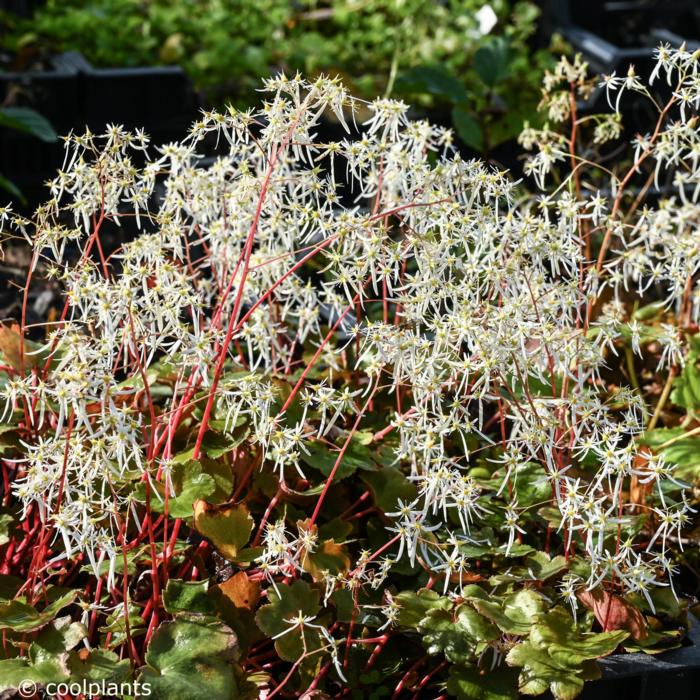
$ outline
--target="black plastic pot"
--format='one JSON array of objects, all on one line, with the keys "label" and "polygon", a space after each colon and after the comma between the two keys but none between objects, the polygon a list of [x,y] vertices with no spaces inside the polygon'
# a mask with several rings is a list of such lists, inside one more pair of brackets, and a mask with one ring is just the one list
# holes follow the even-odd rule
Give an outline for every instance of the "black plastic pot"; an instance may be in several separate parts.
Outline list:
[{"label": "black plastic pot", "polygon": [[[540,29],[541,34],[540,43],[554,32],[561,33],[576,53],[581,53],[593,73],[625,75],[630,65],[634,66],[638,75],[645,77],[650,75],[655,64],[654,49],[662,42],[677,47],[684,43],[689,50],[700,48],[700,0],[570,0],[542,0],[543,17]],[[623,122],[630,139],[638,131],[646,131],[650,123],[654,123],[658,115],[648,99],[628,90],[622,102]],[[593,92],[592,101],[583,106],[584,113],[609,111],[603,89]],[[652,90],[656,99],[664,102],[670,97],[670,90],[664,80],[657,80]]]},{"label": "black plastic pot", "polygon": [[[47,70],[18,73],[0,73],[0,102],[16,103],[36,109],[50,120],[58,133],[69,132],[74,116],[77,120],[81,96],[78,69],[69,61],[58,55]],[[60,164],[61,144],[48,144],[18,131],[0,128],[0,171],[20,188],[31,199],[40,185],[49,175],[52,169]]]},{"label": "black plastic pot", "polygon": [[657,655],[649,655],[640,653],[611,655],[598,661],[602,671],[602,678],[597,681],[586,683],[578,700],[696,700],[700,695],[700,622],[691,616],[691,626],[685,646]]},{"label": "black plastic pot", "polygon": [[43,0],[0,0],[0,11],[4,11],[26,17],[30,17],[37,8],[45,4]]},{"label": "black plastic pot", "polygon": [[641,72],[650,66],[653,59],[653,50],[660,42],[667,42],[677,46],[684,42],[690,50],[700,47],[700,3],[696,0],[661,0],[646,2],[639,0],[548,0],[543,6],[547,32],[558,31],[572,44],[575,51],[580,51],[594,71],[609,73],[614,70],[625,72],[631,63]]},{"label": "black plastic pot", "polygon": [[[78,52],[68,52],[51,58],[49,70],[0,74],[0,104],[11,93],[17,96],[16,103],[34,108],[47,118],[59,134],[65,134],[72,130],[81,131],[87,126],[95,133],[103,130],[106,124],[120,124],[128,128],[144,128],[154,143],[159,144],[182,138],[190,124],[196,119],[198,104],[189,80],[181,68],[172,66],[142,68],[96,69]],[[1,129],[0,134],[0,170],[22,190],[30,201],[39,201],[45,194],[41,184],[53,175],[62,162],[63,153],[61,144],[47,144],[15,131]]]}]

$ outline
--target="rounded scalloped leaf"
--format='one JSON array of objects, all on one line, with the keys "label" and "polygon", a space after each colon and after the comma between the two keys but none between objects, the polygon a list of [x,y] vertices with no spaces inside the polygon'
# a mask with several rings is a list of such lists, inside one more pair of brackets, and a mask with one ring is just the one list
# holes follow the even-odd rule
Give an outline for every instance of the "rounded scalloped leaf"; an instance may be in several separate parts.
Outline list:
[{"label": "rounded scalloped leaf", "polygon": [[247,544],[254,526],[254,521],[247,508],[244,504],[213,506],[202,500],[197,500],[194,505],[194,525],[198,532],[212,542],[221,555],[230,560],[235,561],[239,551]]},{"label": "rounded scalloped leaf", "polygon": [[139,679],[143,683],[150,683],[152,700],[229,700],[237,695],[237,686],[232,663],[238,656],[238,644],[236,636],[231,629],[223,624],[191,620],[179,619],[162,623],[153,635],[145,657],[146,666],[142,668]]},{"label": "rounded scalloped leaf", "polygon": [[88,651],[72,652],[69,661],[69,665],[71,680],[75,680],[119,682],[125,681],[131,676],[131,665],[129,659],[120,659],[116,653],[102,648],[98,648]]},{"label": "rounded scalloped leaf", "polygon": [[259,628],[268,638],[283,634],[275,640],[275,646],[281,658],[290,661],[295,661],[306,651],[320,648],[319,634],[312,628],[307,628],[302,632],[298,627],[293,629],[293,619],[301,614],[307,617],[314,617],[320,610],[320,596],[318,590],[312,589],[306,581],[298,580],[291,585],[277,584],[277,590],[269,589],[269,604],[261,607],[255,617]]},{"label": "rounded scalloped leaf", "polygon": [[[173,474],[173,479],[176,495],[168,497],[167,501],[168,515],[173,518],[187,518],[193,516],[193,507],[198,500],[210,497],[216,490],[217,486],[213,477],[203,471],[202,463],[191,460],[182,464],[176,464]],[[150,498],[150,508],[156,512],[164,512],[166,504],[164,488],[163,484],[157,484],[158,494],[152,492]],[[146,495],[145,488],[142,483],[136,490],[139,500],[145,501]]]},{"label": "rounded scalloped leaf", "polygon": [[558,555],[552,558],[542,551],[536,551],[526,557],[525,564],[529,573],[535,580],[545,581],[567,570],[569,565],[564,556]]},{"label": "rounded scalloped leaf", "polygon": [[509,652],[506,658],[508,665],[522,668],[519,677],[519,691],[526,695],[540,695],[550,688],[557,700],[572,700],[582,691],[585,677],[584,669],[574,663],[569,664],[550,657],[546,649],[538,649],[531,643],[527,641],[516,645]]},{"label": "rounded scalloped leaf", "polygon": [[78,622],[72,622],[69,616],[58,619],[41,631],[36,639],[29,647],[27,657],[8,659],[0,661],[0,691],[17,689],[22,681],[31,681],[40,687],[49,682],[60,682],[69,678],[69,650],[76,646],[87,634],[85,626]]},{"label": "rounded scalloped leaf", "polygon": [[22,683],[31,682],[40,687],[51,682],[59,682],[68,680],[69,674],[64,659],[55,658],[42,660],[38,663],[31,663],[27,658],[14,658],[10,659],[0,660],[0,692],[18,689]]},{"label": "rounded scalloped leaf", "polygon": [[78,591],[70,591],[49,604],[40,612],[30,605],[20,600],[13,600],[0,604],[0,629],[10,629],[16,632],[31,632],[43,627],[51,621],[61,609],[73,603],[78,595]]},{"label": "rounded scalloped leaf", "polygon": [[370,487],[375,504],[382,510],[386,512],[394,510],[398,501],[403,500],[410,503],[417,495],[417,488],[398,468],[390,466],[383,466],[380,470],[373,472],[366,471],[362,473],[361,478]]},{"label": "rounded scalloped leaf", "polygon": [[530,635],[530,639],[533,645],[540,649],[547,649],[550,656],[564,663],[579,664],[583,661],[596,659],[610,654],[626,639],[631,635],[625,631],[619,631],[583,634],[576,627],[571,617],[564,610],[555,609],[540,618],[532,628]]},{"label": "rounded scalloped leaf", "polygon": [[523,636],[528,634],[534,621],[544,608],[543,597],[531,590],[523,590],[510,595],[502,601],[492,600],[484,600],[480,597],[469,596],[468,600],[479,613],[493,622],[505,633]]},{"label": "rounded scalloped leaf", "polygon": [[79,622],[73,622],[69,616],[64,616],[55,620],[41,631],[32,646],[35,649],[40,649],[46,654],[60,654],[69,651],[78,645],[81,640],[87,636],[88,632],[86,626]]},{"label": "rounded scalloped leaf", "polygon": [[516,592],[506,597],[504,601],[503,608],[506,615],[514,621],[529,625],[536,621],[539,616],[544,612],[544,598],[538,593],[530,589],[525,589]]},{"label": "rounded scalloped leaf", "polygon": [[422,589],[417,592],[411,591],[403,591],[393,598],[400,606],[398,621],[401,626],[417,628],[422,620],[430,611],[435,609],[442,610],[450,610],[453,605],[449,599],[445,596],[441,596],[433,590],[429,589]]},{"label": "rounded scalloped leaf", "polygon": [[437,609],[430,610],[421,621],[418,628],[419,632],[423,634],[423,643],[429,654],[443,653],[449,662],[467,664],[476,658],[478,654],[482,651],[484,642],[492,641],[500,637],[500,632],[491,622],[471,608],[464,605],[457,610],[456,616],[447,610]]},{"label": "rounded scalloped leaf", "polygon": [[206,614],[213,614],[215,610],[214,602],[208,594],[209,586],[208,581],[185,581],[177,579],[169,579],[163,594],[163,603],[166,611],[172,614],[183,613]]},{"label": "rounded scalloped leaf", "polygon": [[331,539],[321,542],[313,553],[304,553],[301,563],[303,569],[312,575],[315,580],[319,580],[324,578],[326,573],[334,575],[340,572],[345,572],[350,568],[351,560],[346,547]]},{"label": "rounded scalloped leaf", "polygon": [[[339,481],[355,473],[358,469],[363,470],[376,471],[377,467],[372,458],[372,453],[366,445],[362,444],[362,440],[355,435],[350,440],[335,474],[335,480]],[[305,445],[308,454],[302,450],[300,457],[304,463],[320,471],[327,478],[333,470],[340,453],[340,447],[336,450],[330,449],[327,445],[317,442],[311,442]]]},{"label": "rounded scalloped leaf", "polygon": [[514,483],[513,487],[515,496],[520,507],[528,507],[548,500],[551,495],[551,486],[544,468],[538,463],[528,462],[516,468],[514,475]]}]

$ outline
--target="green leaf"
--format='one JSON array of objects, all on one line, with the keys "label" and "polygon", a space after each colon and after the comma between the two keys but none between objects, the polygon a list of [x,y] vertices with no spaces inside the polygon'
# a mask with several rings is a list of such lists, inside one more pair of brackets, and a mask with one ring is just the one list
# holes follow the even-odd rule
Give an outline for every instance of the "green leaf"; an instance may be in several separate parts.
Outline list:
[{"label": "green leaf", "polygon": [[[200,473],[212,478],[215,488],[202,497],[213,503],[220,503],[228,500],[233,489],[233,473],[229,464],[225,460],[214,459],[209,456],[204,455],[198,460],[193,460],[192,455],[194,451],[194,447],[186,452],[180,453],[174,457],[172,461],[176,465],[173,477],[176,493],[183,488],[183,477],[187,477],[188,472],[195,474],[196,468],[191,464],[198,464]],[[160,488],[161,499],[163,499],[164,490]]]},{"label": "green leaf", "polygon": [[541,595],[529,589],[524,589],[507,596],[503,601],[485,600],[472,594],[468,594],[466,590],[464,596],[473,606],[476,610],[494,623],[505,633],[523,636],[529,633],[533,622],[544,609],[544,601]]},{"label": "green leaf", "polygon": [[11,600],[15,597],[25,581],[17,577],[0,573],[0,601],[7,601]]},{"label": "green leaf", "polygon": [[45,659],[34,664],[29,658],[13,658],[0,661],[0,691],[15,690],[19,688],[21,684],[32,683],[42,686],[50,682],[58,682],[65,681],[70,677],[62,659],[55,658]]},{"label": "green leaf", "polygon": [[456,132],[460,139],[467,145],[478,151],[482,150],[484,145],[483,138],[483,132],[481,126],[477,120],[465,105],[456,105],[452,110],[451,117]]},{"label": "green leaf", "polygon": [[5,107],[0,109],[0,127],[6,127],[21,131],[32,135],[48,143],[56,142],[58,138],[53,128],[48,120],[33,109],[22,107]]},{"label": "green leaf", "polygon": [[0,513],[0,546],[4,545],[8,543],[13,530],[14,530],[15,520],[14,516],[8,513]]},{"label": "green leaf", "polygon": [[673,390],[670,397],[672,402],[685,408],[690,411],[697,411],[700,407],[700,371],[695,363],[695,357],[691,356],[679,375],[674,381],[673,386]]},{"label": "green leaf", "polygon": [[232,468],[225,460],[219,459],[211,459],[207,457],[203,457],[200,461],[202,465],[202,472],[212,478],[215,484],[215,489],[207,498],[208,502],[214,504],[222,503],[229,500],[232,494],[234,481]]},{"label": "green leaf", "polygon": [[547,479],[547,474],[542,466],[532,462],[528,462],[517,467],[514,473],[513,486],[514,494],[519,506],[524,507],[532,506],[539,503],[548,502],[551,498],[551,486]]},{"label": "green leaf", "polygon": [[631,653],[643,653],[653,655],[659,654],[681,646],[685,632],[678,629],[673,630],[662,630],[658,632],[650,630],[645,638],[638,640],[631,638],[622,643],[626,652]]},{"label": "green leaf", "polygon": [[238,656],[237,638],[231,629],[221,623],[178,619],[171,622],[163,622],[153,635],[145,657],[146,665],[141,671],[139,678],[140,682],[151,684],[151,700],[179,700],[184,697],[190,700],[229,700],[237,696],[237,686],[232,663]]},{"label": "green leaf", "polygon": [[[113,649],[123,644],[127,639],[127,626],[124,605],[120,605],[107,617],[105,625],[98,629],[104,636],[102,644]],[[141,615],[141,609],[132,603],[128,604],[128,623],[129,636],[135,638],[145,633],[145,624]],[[106,641],[109,634],[109,643]]]},{"label": "green leaf", "polygon": [[119,682],[126,681],[131,675],[131,667],[129,659],[120,660],[116,653],[108,650],[99,648],[91,650],[83,657],[72,651],[69,661],[69,667],[71,680],[80,681],[96,681]]},{"label": "green leaf", "polygon": [[345,572],[349,570],[351,564],[351,560],[346,548],[342,545],[337,543],[330,538],[319,543],[315,550],[311,553],[304,553],[301,560],[302,568],[313,576],[315,580],[325,579],[327,574],[335,575],[341,572]]},{"label": "green leaf", "polygon": [[318,535],[320,540],[332,539],[337,542],[344,542],[352,531],[353,527],[352,524],[339,517],[322,524],[318,528]]},{"label": "green leaf", "polygon": [[[378,466],[373,462],[371,450],[366,446],[362,444],[361,440],[353,436],[342,458],[335,476],[336,482],[351,475],[358,469],[376,471]],[[305,445],[309,455],[302,451],[301,456],[303,462],[312,467],[319,470],[324,476],[328,477],[333,469],[340,453],[340,447],[336,450],[331,450],[328,446],[318,442],[312,442]]]},{"label": "green leaf", "polygon": [[[185,518],[193,516],[193,504],[200,499],[205,499],[213,494],[216,489],[216,483],[213,477],[208,474],[203,473],[201,463],[197,461],[189,461],[184,464],[176,465],[173,471],[173,484],[176,496],[168,498],[168,514],[174,518]],[[152,510],[161,513],[165,511],[165,495],[164,486],[159,485],[159,495],[151,494],[150,501]],[[145,489],[143,484],[138,484],[137,497],[140,501],[145,501]]]},{"label": "green leaf", "polygon": [[209,581],[186,581],[170,578],[163,593],[163,603],[166,611],[172,614],[181,613],[213,614],[215,610],[214,602],[208,594]]},{"label": "green leaf", "polygon": [[230,452],[240,445],[247,437],[250,431],[246,430],[238,433],[235,437],[229,434],[224,434],[211,431],[207,431],[204,436],[202,443],[202,450],[204,454],[213,459],[217,459],[222,456]]},{"label": "green leaf", "polygon": [[44,628],[39,635],[34,643],[38,647],[48,654],[57,654],[68,651],[76,646],[81,640],[87,636],[87,629],[82,623],[76,622],[72,622],[70,616],[66,616],[57,619],[50,625]]},{"label": "green leaf", "polygon": [[16,632],[31,632],[41,628],[51,621],[61,609],[73,603],[77,596],[77,591],[70,591],[48,605],[40,613],[32,606],[21,600],[14,600],[0,604],[0,629],[10,629]]},{"label": "green leaf", "polygon": [[517,673],[508,668],[498,667],[490,671],[481,671],[475,667],[465,667],[455,665],[450,666],[447,684],[447,691],[459,700],[517,700],[518,695],[517,688]]},{"label": "green leaf", "polygon": [[594,661],[585,661],[581,666],[576,677],[569,675],[554,681],[550,684],[550,689],[556,700],[573,700],[580,694],[583,681],[597,680],[602,676],[598,664]]},{"label": "green leaf", "polygon": [[522,624],[531,625],[540,615],[544,609],[544,599],[542,595],[530,589],[524,589],[508,595],[504,600],[503,609],[505,614],[511,619]]},{"label": "green leaf", "polygon": [[417,494],[416,486],[397,468],[385,466],[375,472],[363,472],[361,478],[370,488],[376,505],[385,512],[392,512],[395,508],[399,499],[407,502],[414,500]]},{"label": "green leaf", "polygon": [[435,609],[444,611],[452,609],[452,602],[445,596],[440,596],[436,591],[429,589],[422,589],[417,592],[411,591],[404,591],[399,593],[394,599],[400,606],[398,621],[401,626],[417,628],[422,620],[430,611]]},{"label": "green leaf", "polygon": [[213,506],[199,499],[194,506],[194,526],[198,532],[212,542],[221,555],[232,561],[236,561],[239,551],[247,544],[254,526],[254,521],[247,508],[244,504]]},{"label": "green leaf", "polygon": [[626,639],[631,635],[625,631],[616,631],[593,634],[583,634],[578,631],[570,616],[562,610],[555,608],[541,618],[532,628],[530,635],[531,642],[538,648],[545,648],[552,657],[570,664],[579,664],[583,661],[596,659],[610,654]]},{"label": "green leaf", "polygon": [[450,611],[439,609],[430,610],[419,624],[418,630],[423,636],[423,644],[429,654],[443,653],[448,661],[454,663],[467,664],[477,658],[479,653],[482,649],[480,643],[494,640],[500,637],[500,632],[491,622],[466,605],[461,605],[454,616]]},{"label": "green leaf", "polygon": [[[638,440],[642,444],[648,445],[664,457],[667,461],[677,465],[673,475],[677,478],[693,482],[700,479],[700,437],[681,437],[686,434],[683,428],[658,428],[643,434]],[[661,450],[661,445],[672,440],[676,441]]]},{"label": "green leaf", "polygon": [[492,88],[505,79],[509,73],[509,47],[507,41],[501,37],[496,37],[476,51],[474,58],[474,67],[478,75],[487,87]]},{"label": "green leaf", "polygon": [[447,67],[440,65],[425,65],[412,68],[402,74],[396,81],[396,86],[399,91],[406,93],[427,93],[451,102],[461,102],[468,99],[468,94],[464,85]]},{"label": "green leaf", "polygon": [[557,700],[573,700],[582,690],[584,681],[580,676],[580,671],[574,666],[563,665],[550,658],[546,650],[536,648],[529,642],[525,641],[511,648],[506,658],[508,665],[522,668],[519,678],[519,692],[528,695],[541,695],[550,687]]},{"label": "green leaf", "polygon": [[663,311],[665,307],[665,304],[661,302],[653,302],[635,310],[632,315],[633,320],[645,322],[646,321],[651,321],[658,317]]},{"label": "green leaf", "polygon": [[295,662],[304,652],[317,650],[322,645],[318,633],[314,628],[304,628],[303,632],[299,627],[292,629],[295,619],[301,614],[308,617],[316,616],[320,609],[320,596],[318,591],[314,589],[305,581],[297,580],[292,585],[278,584],[276,591],[269,589],[269,604],[261,607],[256,614],[257,625],[266,636],[271,637],[285,632],[287,633],[275,640],[275,648],[282,659]]},{"label": "green leaf", "polygon": [[536,551],[525,558],[525,564],[531,577],[540,581],[545,581],[567,570],[568,564],[564,556],[558,555],[552,558],[544,552],[540,551]]},{"label": "green leaf", "polygon": [[68,666],[69,650],[76,646],[87,634],[87,629],[80,623],[73,621],[67,616],[56,620],[44,629],[30,646],[26,657],[0,661],[0,691],[19,688],[22,682],[30,682],[42,686],[49,682],[59,682],[67,680],[70,676]]},{"label": "green leaf", "polygon": [[26,200],[23,194],[19,188],[10,180],[0,174],[0,188],[10,193],[14,197],[15,197],[24,203]]},{"label": "green leaf", "polygon": [[557,700],[573,700],[581,691],[585,680],[599,678],[600,672],[595,660],[610,653],[630,635],[626,632],[619,631],[594,634],[580,632],[569,614],[556,608],[541,616],[532,627],[529,639],[513,647],[508,654],[506,660],[509,665],[522,668],[519,679],[519,688],[522,693],[534,695],[541,694],[549,688]]}]

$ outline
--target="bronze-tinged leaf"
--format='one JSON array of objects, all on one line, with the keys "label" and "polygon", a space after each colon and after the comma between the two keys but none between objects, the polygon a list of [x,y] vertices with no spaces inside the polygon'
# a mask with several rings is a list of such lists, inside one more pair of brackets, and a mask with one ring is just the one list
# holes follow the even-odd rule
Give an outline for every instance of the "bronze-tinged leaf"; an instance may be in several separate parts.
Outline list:
[{"label": "bronze-tinged leaf", "polygon": [[21,371],[22,365],[22,357],[25,370],[42,366],[48,358],[48,350],[42,347],[37,343],[26,338],[22,342],[22,334],[18,324],[14,323],[10,325],[0,324],[0,362],[7,364],[17,371]]},{"label": "bronze-tinged leaf", "polygon": [[586,607],[592,611],[604,631],[619,630],[627,630],[635,640],[645,639],[649,633],[646,621],[642,613],[622,597],[608,592],[599,587],[590,591],[585,590],[578,593],[578,598]]},{"label": "bronze-tinged leaf", "polygon": [[[346,549],[342,544],[338,544],[332,539],[326,539],[316,545],[311,552],[302,546],[301,564],[304,571],[310,573],[314,579],[319,580],[324,578],[324,572],[335,574],[347,571],[350,567],[351,561]],[[318,527],[308,519],[297,521],[297,525],[300,535],[309,532],[314,539],[318,534]]]},{"label": "bronze-tinged leaf", "polygon": [[[652,482],[641,483],[638,476],[636,474],[631,477],[629,496],[630,503],[635,504],[645,505],[648,496],[651,492],[652,488]],[[644,446],[640,450],[635,456],[633,465],[634,469],[638,472],[645,469],[649,465],[649,460],[652,455],[651,448]]]},{"label": "bronze-tinged leaf", "polygon": [[345,547],[330,539],[322,542],[312,554],[304,553],[302,556],[302,568],[306,571],[311,574],[314,579],[319,580],[324,578],[324,572],[335,574],[342,572],[346,572],[350,567],[350,558]]},{"label": "bronze-tinged leaf", "polygon": [[243,608],[249,610],[254,609],[260,598],[260,586],[259,582],[251,580],[245,572],[241,571],[235,574],[224,582],[218,585],[219,589],[224,596],[233,603],[236,608]]},{"label": "bronze-tinged leaf", "polygon": [[198,532],[212,542],[221,555],[231,561],[236,561],[237,554],[248,542],[254,526],[254,522],[245,504],[223,504],[219,506],[214,506],[200,499],[194,502],[193,506],[194,516],[194,526]]},{"label": "bronze-tinged leaf", "polygon": [[[0,325],[0,352],[6,363],[10,365],[14,370],[20,371],[22,364],[22,337],[17,324],[12,324],[11,326],[5,325]],[[25,366],[29,365],[32,358],[26,356],[26,347],[25,349]]]}]

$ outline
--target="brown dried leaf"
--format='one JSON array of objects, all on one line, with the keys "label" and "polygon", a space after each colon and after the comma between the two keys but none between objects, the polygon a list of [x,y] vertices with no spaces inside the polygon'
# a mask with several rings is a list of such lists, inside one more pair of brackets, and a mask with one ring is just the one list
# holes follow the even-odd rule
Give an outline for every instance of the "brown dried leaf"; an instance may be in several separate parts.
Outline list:
[{"label": "brown dried leaf", "polygon": [[585,590],[578,593],[578,598],[586,607],[592,611],[604,631],[625,630],[629,632],[636,641],[648,637],[648,628],[646,620],[640,611],[620,596],[608,592],[599,587],[591,591]]},{"label": "brown dried leaf", "polygon": [[[638,475],[633,475],[630,484],[629,499],[630,503],[636,504],[645,505],[647,497],[651,491],[652,487],[652,482],[640,483]],[[641,448],[639,452],[635,455],[633,467],[637,472],[645,469],[649,463],[649,459],[652,455],[651,449],[645,446]]]},{"label": "brown dried leaf", "polygon": [[[10,326],[6,325],[0,325],[0,352],[7,363],[14,369],[20,371],[22,364],[21,360],[22,356],[22,337],[19,331],[19,327],[16,323]],[[31,359],[26,357],[26,348],[25,351],[25,360]]]},{"label": "brown dried leaf", "polygon": [[244,571],[240,571],[218,586],[223,595],[231,601],[236,608],[244,608],[250,610],[254,609],[260,598],[260,584],[256,581],[251,580]]}]

